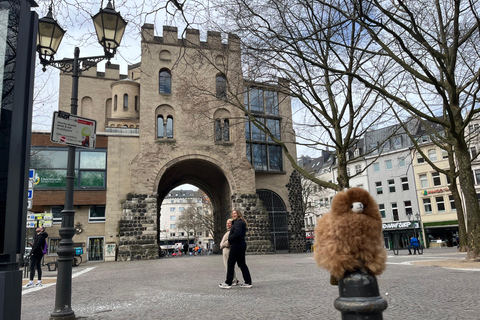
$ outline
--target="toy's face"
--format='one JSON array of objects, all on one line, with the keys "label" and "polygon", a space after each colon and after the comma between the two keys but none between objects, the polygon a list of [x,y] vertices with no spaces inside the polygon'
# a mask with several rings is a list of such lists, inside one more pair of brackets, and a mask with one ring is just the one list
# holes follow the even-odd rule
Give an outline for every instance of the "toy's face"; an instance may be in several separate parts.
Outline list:
[{"label": "toy's face", "polygon": [[360,213],[363,212],[364,207],[362,203],[360,202],[353,202],[351,206],[351,208],[352,212],[356,213]]}]

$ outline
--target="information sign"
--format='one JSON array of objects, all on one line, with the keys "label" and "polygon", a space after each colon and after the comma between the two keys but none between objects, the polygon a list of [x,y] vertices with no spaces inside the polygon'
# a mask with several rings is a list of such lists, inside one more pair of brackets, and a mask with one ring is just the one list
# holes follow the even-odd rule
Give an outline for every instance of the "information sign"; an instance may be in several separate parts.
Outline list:
[{"label": "information sign", "polygon": [[30,199],[28,199],[27,202],[27,210],[31,210],[33,206],[33,201]]},{"label": "information sign", "polygon": [[32,199],[33,197],[33,190],[28,190],[28,198],[26,199]]},{"label": "information sign", "polygon": [[96,120],[89,119],[73,115],[69,113],[61,111],[55,111],[53,117],[52,129],[50,139],[52,142],[62,144],[78,147],[95,149],[96,131]]},{"label": "information sign", "polygon": [[34,179],[35,175],[35,169],[29,169],[29,179]]},{"label": "information sign", "polygon": [[27,221],[26,227],[29,228],[36,228],[36,222],[34,221]]}]

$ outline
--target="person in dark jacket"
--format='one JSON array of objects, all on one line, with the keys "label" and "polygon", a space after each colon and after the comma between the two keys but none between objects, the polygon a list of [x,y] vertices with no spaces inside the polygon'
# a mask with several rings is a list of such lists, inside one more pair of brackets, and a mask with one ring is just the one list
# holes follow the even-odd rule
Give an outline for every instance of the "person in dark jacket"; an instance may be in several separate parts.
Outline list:
[{"label": "person in dark jacket", "polygon": [[[46,239],[48,235],[45,231],[45,227],[38,227],[36,230],[37,234],[34,241],[30,255],[30,281],[24,286],[27,288],[37,286],[42,286],[41,276],[42,277],[41,261],[44,254],[43,251],[46,243]],[[38,281],[35,285],[33,282],[35,275],[35,268],[38,272]]]},{"label": "person in dark jacket", "polygon": [[228,238],[228,242],[230,245],[230,252],[227,265],[227,275],[225,283],[218,285],[223,289],[230,289],[233,281],[235,264],[237,264],[241,271],[245,283],[240,285],[240,287],[249,288],[253,287],[250,273],[245,261],[246,243],[245,239],[247,228],[247,224],[241,212],[236,208],[232,213],[233,223]]},{"label": "person in dark jacket", "polygon": [[188,242],[185,242],[184,246],[183,244],[183,252],[184,256],[187,256],[189,252],[189,246]]}]

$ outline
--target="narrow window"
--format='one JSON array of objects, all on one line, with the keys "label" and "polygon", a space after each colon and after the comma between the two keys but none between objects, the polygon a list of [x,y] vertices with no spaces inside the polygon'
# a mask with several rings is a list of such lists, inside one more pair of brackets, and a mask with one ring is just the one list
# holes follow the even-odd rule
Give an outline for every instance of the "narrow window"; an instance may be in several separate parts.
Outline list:
[{"label": "narrow window", "polygon": [[402,190],[405,191],[409,190],[408,178],[407,177],[403,177],[401,178],[402,186]]},{"label": "narrow window", "polygon": [[173,118],[172,116],[168,116],[167,118],[166,133],[166,137],[172,139],[173,137]]},{"label": "narrow window", "polygon": [[420,164],[425,162],[424,158],[420,155],[422,154],[418,154],[417,157],[417,163]]},{"label": "narrow window", "polygon": [[357,174],[361,172],[362,168],[361,165],[355,165],[355,171]]},{"label": "narrow window", "polygon": [[169,70],[167,69],[161,69],[159,75],[159,93],[170,94],[171,92],[171,74]]},{"label": "narrow window", "polygon": [[386,217],[385,210],[385,205],[383,204],[379,204],[379,210],[381,214],[382,218],[385,218]]},{"label": "narrow window", "polygon": [[392,208],[393,220],[395,221],[399,221],[399,219],[397,203],[392,203]]},{"label": "narrow window", "polygon": [[221,99],[225,99],[227,96],[226,77],[222,74],[218,74],[216,77],[216,94],[217,98]]},{"label": "narrow window", "polygon": [[454,199],[455,198],[451,195],[449,195],[449,197],[450,207],[452,211],[456,211],[456,207]]},{"label": "narrow window", "polygon": [[427,199],[423,199],[423,203],[425,212],[426,214],[430,214],[432,213],[432,209],[431,202],[430,198],[425,198]]},{"label": "narrow window", "polygon": [[89,221],[90,223],[95,222],[105,222],[105,206],[91,206],[89,212]]},{"label": "narrow window", "polygon": [[134,99],[135,106],[134,104],[135,110],[136,111],[138,111],[138,96],[135,96],[135,101]]},{"label": "narrow window", "polygon": [[128,94],[124,94],[123,104],[123,108],[126,109],[128,109]]},{"label": "narrow window", "polygon": [[413,213],[411,202],[412,201],[404,201],[405,213],[407,217],[412,215]]},{"label": "narrow window", "polygon": [[386,168],[387,170],[391,170],[393,168],[392,161],[390,160],[386,160],[385,162]]},{"label": "narrow window", "polygon": [[422,174],[419,176],[421,187],[422,188],[428,188],[428,183],[427,176],[426,174]]},{"label": "narrow window", "polygon": [[474,171],[475,173],[475,180],[477,185],[480,184],[480,169],[478,169]]},{"label": "narrow window", "polygon": [[390,193],[394,193],[396,191],[395,186],[394,179],[389,179],[391,180],[388,180],[389,187],[389,191]]},{"label": "narrow window", "polygon": [[436,151],[435,149],[432,149],[428,151],[428,156],[429,158],[432,162],[437,160],[437,156]]},{"label": "narrow window", "polygon": [[373,164],[374,172],[380,172],[380,166],[378,162]]},{"label": "narrow window", "polygon": [[114,97],[114,111],[118,110],[117,109],[117,105],[118,101],[117,102],[118,99],[116,94]]},{"label": "narrow window", "polygon": [[382,182],[377,182],[375,183],[376,185],[376,191],[377,195],[383,194],[382,186]]},{"label": "narrow window", "polygon": [[159,115],[157,118],[157,138],[164,138],[164,119],[162,115]]},{"label": "narrow window", "polygon": [[221,121],[220,119],[216,119],[215,122],[215,141],[221,141],[222,137],[221,128]]},{"label": "narrow window", "polygon": [[399,167],[404,167],[406,166],[405,159],[406,158],[400,158],[399,157],[398,162]]},{"label": "narrow window", "polygon": [[230,141],[229,136],[229,121],[228,119],[224,119],[223,126],[223,141]]},{"label": "narrow window", "polygon": [[437,204],[437,208],[438,212],[445,212],[444,196],[443,198],[443,196],[438,196],[440,197],[435,197],[436,202]]}]

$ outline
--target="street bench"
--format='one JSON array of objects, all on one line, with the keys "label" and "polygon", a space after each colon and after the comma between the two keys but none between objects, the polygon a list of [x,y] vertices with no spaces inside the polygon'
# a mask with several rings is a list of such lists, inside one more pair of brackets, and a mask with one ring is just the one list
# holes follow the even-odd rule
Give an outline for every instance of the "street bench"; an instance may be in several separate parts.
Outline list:
[{"label": "street bench", "polygon": [[[398,255],[399,254],[399,250],[407,250],[410,248],[408,247],[401,247],[403,248],[398,247],[394,247],[392,250],[394,254],[394,255]],[[423,246],[419,246],[417,249],[417,250],[419,254],[423,254]],[[411,246],[410,250],[414,250],[413,246],[412,248]]]},{"label": "street bench", "polygon": [[58,262],[56,261],[52,262],[50,262],[46,263],[47,267],[48,267],[48,271],[56,271],[58,267]]}]

